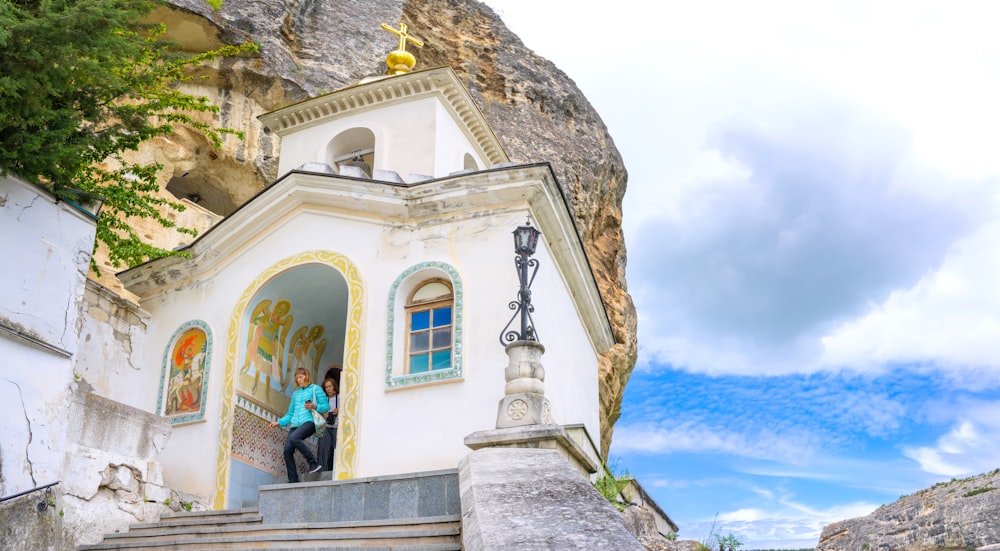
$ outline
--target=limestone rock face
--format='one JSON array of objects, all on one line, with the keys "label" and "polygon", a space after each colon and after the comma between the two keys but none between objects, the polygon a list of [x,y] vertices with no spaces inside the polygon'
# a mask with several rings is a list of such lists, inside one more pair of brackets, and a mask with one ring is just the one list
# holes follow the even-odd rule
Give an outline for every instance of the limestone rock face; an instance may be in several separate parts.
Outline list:
[{"label": "limestone rock face", "polygon": [[644,507],[629,505],[622,513],[626,529],[635,536],[647,551],[676,551],[676,543],[665,538],[658,532],[656,522],[653,513]]},{"label": "limestone rock face", "polygon": [[821,534],[816,551],[854,551],[858,550],[887,551],[901,550],[914,551],[982,549],[1000,544],[1000,468],[984,475],[943,483],[902,498],[894,503],[881,507],[868,516],[837,522],[827,526]]},{"label": "limestone rock face", "polygon": [[[226,216],[275,178],[278,140],[263,128],[256,116],[351,84],[367,76],[385,73],[384,58],[397,39],[380,28],[380,23],[407,23],[410,33],[426,43],[416,53],[419,68],[449,65],[464,81],[515,163],[551,162],[571,207],[610,317],[617,345],[600,360],[603,452],[607,452],[614,422],[619,418],[622,393],[636,359],[636,313],[625,283],[626,256],[621,225],[621,208],[627,177],[623,162],[603,122],[572,80],[549,62],[527,49],[490,8],[471,0],[225,0],[221,11],[213,12],[204,0],[168,0],[170,6],[158,10],[153,17],[168,24],[169,36],[192,50],[203,50],[225,43],[253,40],[261,47],[257,55],[220,61],[186,86],[186,91],[206,96],[221,107],[220,124],[246,131],[246,139],[229,138],[218,152],[190,133],[181,131],[170,139],[147,145],[138,155],[162,163],[163,193],[194,202],[203,209],[182,221],[204,230],[214,222],[211,215]],[[174,232],[144,225],[140,232],[166,248],[185,244]],[[120,290],[113,278],[107,276],[100,282]]]}]

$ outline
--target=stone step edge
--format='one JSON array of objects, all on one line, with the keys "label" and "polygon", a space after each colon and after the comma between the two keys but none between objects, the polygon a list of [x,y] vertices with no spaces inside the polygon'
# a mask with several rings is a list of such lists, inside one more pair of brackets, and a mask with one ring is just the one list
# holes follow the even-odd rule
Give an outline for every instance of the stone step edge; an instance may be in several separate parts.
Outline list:
[{"label": "stone step edge", "polygon": [[192,511],[180,511],[162,515],[160,519],[172,519],[198,517],[208,517],[247,514],[259,514],[259,509],[256,507],[246,507],[244,508],[212,510]]},{"label": "stone step edge", "polygon": [[160,542],[165,538],[186,539],[195,539],[209,535],[223,536],[244,534],[248,537],[268,537],[272,534],[255,535],[254,532],[272,532],[276,534],[285,534],[290,531],[307,532],[303,536],[337,539],[348,539],[353,538],[366,539],[390,537],[420,537],[425,533],[441,531],[460,531],[460,524],[456,522],[438,523],[444,525],[435,527],[406,526],[394,526],[395,531],[383,531],[377,526],[359,527],[360,531],[338,532],[338,528],[328,528],[310,524],[294,525],[256,525],[243,530],[220,528],[203,528],[187,531],[168,531],[137,533],[131,532],[108,534],[104,536],[104,541],[119,540],[133,540],[138,541],[145,538],[157,538]]},{"label": "stone step edge", "polygon": [[[296,523],[282,523],[264,524],[260,523],[234,524],[218,526],[216,530],[207,530],[198,533],[205,533],[214,532],[219,533],[244,531],[322,529],[326,530],[348,528],[368,528],[406,526],[418,526],[432,524],[444,524],[462,521],[459,514],[430,517],[417,517],[394,519],[381,519],[350,521]],[[205,528],[204,524],[218,524],[210,522],[204,523],[159,525],[161,523],[152,523],[141,525],[132,525],[128,532],[106,534],[105,539],[114,538],[165,535],[173,533],[191,533],[178,530],[164,530],[162,534],[155,531],[164,529]]]},{"label": "stone step edge", "polygon": [[[463,547],[460,543],[428,544],[423,544],[394,544],[376,547],[364,545],[359,547],[358,545],[311,547],[280,547],[268,546],[266,549],[273,551],[355,551],[362,548],[366,551],[462,551]],[[217,548],[209,547],[199,547],[197,551],[232,551],[233,547],[221,547]]]},{"label": "stone step edge", "polygon": [[375,540],[389,540],[387,544],[389,548],[405,545],[405,539],[459,537],[461,532],[459,526],[452,529],[438,529],[415,532],[362,534],[340,534],[332,533],[310,534],[298,534],[280,533],[254,536],[220,537],[203,537],[185,538],[151,541],[126,541],[110,542],[106,541],[96,544],[78,546],[77,551],[114,549],[159,548],[186,546],[200,546],[216,544],[263,543],[272,541],[283,542],[303,542],[332,541],[341,544],[355,540],[365,547],[371,547]]},{"label": "stone step edge", "polygon": [[219,525],[257,524],[262,522],[263,518],[261,514],[247,514],[236,516],[229,518],[198,517],[185,519],[176,517],[164,518],[163,516],[159,522],[145,523],[137,523],[129,525],[128,532],[134,532],[142,530],[191,526]]},{"label": "stone step edge", "polygon": [[[463,551],[461,542],[451,543],[429,544],[425,543],[417,544],[401,544],[397,543],[381,546],[373,546],[365,544],[355,545],[350,544],[344,545],[315,547],[281,547],[269,546],[265,548],[274,551],[344,551],[362,549],[366,551]],[[232,551],[233,547],[210,547],[198,546],[196,551]],[[114,547],[97,547],[96,550],[130,549],[116,546]],[[86,549],[82,546],[77,549]]]}]

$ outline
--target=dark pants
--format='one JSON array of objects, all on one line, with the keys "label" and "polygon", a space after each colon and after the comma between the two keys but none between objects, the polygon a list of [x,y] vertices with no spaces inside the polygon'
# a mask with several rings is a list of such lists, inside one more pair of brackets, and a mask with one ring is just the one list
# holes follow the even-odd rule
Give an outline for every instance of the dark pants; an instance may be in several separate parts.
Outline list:
[{"label": "dark pants", "polygon": [[289,430],[284,447],[284,456],[288,477],[288,482],[293,483],[299,482],[298,472],[295,463],[293,453],[297,449],[308,463],[310,471],[318,464],[313,454],[307,445],[304,440],[315,433],[315,425],[310,421]]},{"label": "dark pants", "polygon": [[333,471],[334,465],[335,448],[337,433],[337,427],[329,426],[329,424],[323,437],[320,438],[318,444],[318,460],[323,469],[329,471]]}]

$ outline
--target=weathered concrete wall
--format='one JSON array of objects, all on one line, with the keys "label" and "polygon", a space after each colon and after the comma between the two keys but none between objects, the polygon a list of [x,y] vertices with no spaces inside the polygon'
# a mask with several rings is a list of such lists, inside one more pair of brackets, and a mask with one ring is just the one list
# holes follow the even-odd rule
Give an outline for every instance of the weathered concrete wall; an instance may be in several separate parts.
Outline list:
[{"label": "weathered concrete wall", "polygon": [[77,344],[75,329],[78,302],[87,273],[97,223],[65,202],[59,202],[50,193],[16,179],[4,176],[0,180],[0,235],[5,236],[0,245],[0,253],[6,266],[0,273],[0,324],[46,345],[59,348],[69,354],[75,352]]},{"label": "weathered concrete wall", "polygon": [[[0,505],[0,549],[28,549],[69,550],[80,544],[98,542],[103,534],[123,530],[131,523],[157,521],[163,513],[189,508],[201,510],[208,509],[208,496],[195,496],[170,490],[164,486],[161,469],[156,459],[169,437],[171,429],[167,419],[80,390],[74,382],[74,390],[66,390],[63,401],[53,404],[50,409],[60,421],[52,420],[44,424],[36,422],[26,431],[4,431],[4,440],[20,441],[25,434],[28,441],[44,448],[39,452],[25,453],[28,459],[41,458],[30,462],[29,475],[33,476],[26,487],[4,493],[11,494],[59,480],[48,495],[42,490]],[[36,506],[42,499],[51,505],[39,513]],[[16,456],[7,461],[16,464]]]},{"label": "weathered concrete wall", "polygon": [[[44,490],[0,503],[0,548],[4,551],[23,551],[56,550],[65,548],[62,527],[62,515],[60,515],[60,503],[55,493],[47,494]],[[39,508],[40,502],[45,504],[44,510]]]},{"label": "weathered concrete wall", "polygon": [[77,389],[73,396],[67,428],[69,432],[64,458],[63,480],[59,488],[63,513],[64,540],[68,546],[96,542],[106,533],[124,530],[129,524],[137,522],[156,522],[163,513],[180,510],[186,503],[194,509],[207,509],[207,498],[174,492],[164,486],[161,468],[156,459],[170,437],[171,429],[168,419]]},{"label": "weathered concrete wall", "polygon": [[[110,299],[91,283],[84,301],[86,279],[96,222],[41,189],[4,177],[0,181],[0,229],[4,235],[18,238],[2,240],[2,255],[15,269],[0,271],[0,314],[4,325],[0,335],[0,496],[11,495],[59,481],[49,494],[42,490],[0,505],[0,545],[4,549],[73,549],[77,544],[98,541],[104,532],[124,529],[132,521],[158,519],[160,512],[179,509],[183,501],[202,508],[205,502],[193,496],[179,495],[165,488],[156,458],[171,431],[166,419],[89,393],[83,376],[75,371],[88,354],[95,361],[119,362],[128,349],[128,340],[142,328],[142,318],[132,306]],[[88,349],[88,339],[78,339],[81,328],[96,325],[115,334],[115,339],[89,333],[89,346],[100,340],[117,343],[110,348]],[[96,372],[110,391],[119,389],[122,377]],[[155,394],[155,387],[145,393],[130,391],[141,397]],[[53,503],[38,512],[38,502]]]},{"label": "weathered concrete wall", "polygon": [[149,315],[136,304],[123,298],[94,281],[88,281],[84,292],[78,331],[80,343],[76,361],[75,372],[84,388],[106,398],[151,412],[156,409],[156,393],[161,373],[158,365],[139,365],[134,359],[133,352],[146,344],[146,332]]},{"label": "weathered concrete wall", "polygon": [[64,419],[68,410],[69,386],[72,381],[73,355],[77,347],[75,328],[95,231],[95,222],[74,208],[39,188],[7,177],[0,179],[0,236],[0,255],[7,264],[7,269],[0,270],[0,374],[0,495],[11,495],[58,480],[65,435]]}]

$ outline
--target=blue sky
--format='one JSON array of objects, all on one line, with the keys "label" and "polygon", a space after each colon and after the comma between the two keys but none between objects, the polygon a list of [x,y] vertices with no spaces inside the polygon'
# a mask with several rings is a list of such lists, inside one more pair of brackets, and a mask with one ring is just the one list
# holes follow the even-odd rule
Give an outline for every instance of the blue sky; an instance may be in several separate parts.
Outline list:
[{"label": "blue sky", "polygon": [[858,1],[827,2],[707,0],[698,2],[621,0],[617,2],[488,0],[528,48],[553,61],[577,83],[604,119],[630,171],[623,218],[629,255],[628,281],[639,312],[640,359],[627,389],[611,452],[619,466],[637,477],[681,527],[681,538],[704,539],[717,516],[720,531],[737,535],[750,547],[812,547],[826,523],[861,515],[935,482],[1000,468],[1000,44],[994,32],[1000,9],[994,2]]}]

